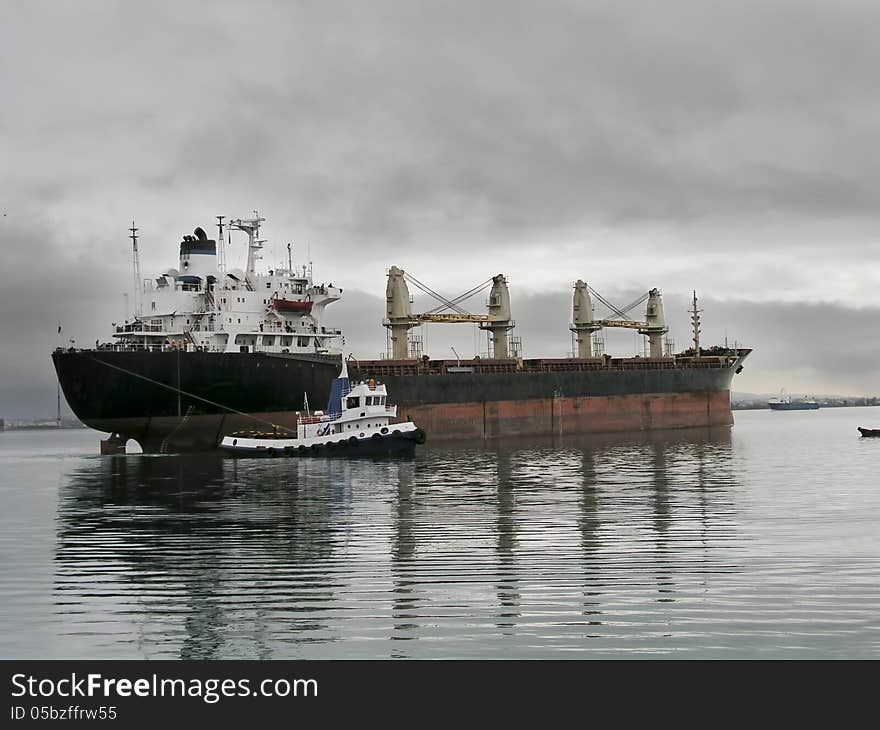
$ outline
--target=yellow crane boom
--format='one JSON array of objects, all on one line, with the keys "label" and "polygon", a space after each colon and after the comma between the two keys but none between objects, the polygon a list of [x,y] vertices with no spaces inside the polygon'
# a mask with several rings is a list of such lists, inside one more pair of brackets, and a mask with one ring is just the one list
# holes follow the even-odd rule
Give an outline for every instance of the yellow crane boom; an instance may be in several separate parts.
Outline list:
[{"label": "yellow crane boom", "polygon": [[486,322],[495,320],[495,318],[488,315],[453,313],[436,313],[432,314],[423,314],[415,315],[415,319],[423,322],[446,323],[466,323],[470,322],[477,323]]},{"label": "yellow crane boom", "polygon": [[629,320],[619,320],[605,319],[596,321],[597,324],[603,327],[623,328],[634,329],[642,329],[648,327],[648,323]]}]

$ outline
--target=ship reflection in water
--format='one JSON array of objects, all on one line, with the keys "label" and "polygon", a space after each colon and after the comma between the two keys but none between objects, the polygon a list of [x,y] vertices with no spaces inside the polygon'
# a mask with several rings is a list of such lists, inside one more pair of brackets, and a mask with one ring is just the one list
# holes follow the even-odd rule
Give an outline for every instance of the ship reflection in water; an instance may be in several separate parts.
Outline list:
[{"label": "ship reflection in water", "polygon": [[735,539],[734,501],[735,479],[729,429],[611,437],[425,447],[416,457],[393,460],[231,460],[209,455],[103,457],[75,470],[59,491],[55,588],[56,611],[62,635],[88,640],[88,656],[216,658],[551,656],[563,651],[663,651],[688,645],[681,621],[688,618],[688,636],[703,629],[697,618],[712,584],[738,572],[737,561],[726,547]]}]

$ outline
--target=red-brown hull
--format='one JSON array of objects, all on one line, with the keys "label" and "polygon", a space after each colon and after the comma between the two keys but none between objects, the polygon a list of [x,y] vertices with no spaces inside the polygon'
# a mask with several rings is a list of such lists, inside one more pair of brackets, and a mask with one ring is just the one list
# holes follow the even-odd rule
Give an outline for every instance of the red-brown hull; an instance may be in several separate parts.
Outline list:
[{"label": "red-brown hull", "polygon": [[479,403],[436,404],[399,404],[399,415],[404,419],[409,418],[430,434],[431,439],[492,438],[510,436],[591,433],[713,426],[731,426],[733,422],[728,391],[694,393],[566,397],[525,400],[507,400]]}]

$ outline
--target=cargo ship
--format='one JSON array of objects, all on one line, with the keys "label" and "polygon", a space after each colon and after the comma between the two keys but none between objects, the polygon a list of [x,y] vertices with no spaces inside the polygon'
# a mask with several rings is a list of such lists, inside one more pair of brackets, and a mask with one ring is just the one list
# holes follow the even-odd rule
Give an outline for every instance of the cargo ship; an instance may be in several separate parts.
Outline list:
[{"label": "cargo ship", "polygon": [[[249,219],[218,220],[219,238],[210,240],[201,227],[181,240],[178,266],[147,282],[140,279],[136,227],[131,229],[135,290],[135,314],[112,328],[112,339],[93,348],[59,348],[51,355],[60,384],[73,413],[86,425],[112,435],[101,444],[103,453],[121,452],[132,439],[147,453],[215,449],[226,435],[250,429],[295,434],[300,418],[325,404],[342,360],[344,341],[342,330],[324,324],[324,309],[342,296],[344,290],[331,284],[315,284],[310,266],[294,266],[289,246],[287,267],[258,271],[257,265],[264,242],[259,236],[263,219],[257,214]],[[412,314],[407,281],[416,282],[398,267],[390,267],[386,291],[389,356],[375,360],[348,358],[348,369],[354,379],[384,383],[393,395],[399,421],[414,420],[432,439],[487,438],[518,435],[565,434],[731,425],[730,382],[751,350],[735,347],[699,347],[699,313],[694,302],[694,347],[675,355],[663,337],[667,333],[660,292],[654,288],[635,304],[647,302],[644,322],[625,318],[630,308],[612,308],[615,319],[594,319],[589,287],[581,280],[574,285],[571,358],[524,359],[514,336],[506,278],[499,274],[491,279],[487,314],[469,314],[456,301],[441,300],[440,311]],[[487,356],[463,360],[435,360],[421,354],[411,331],[425,322],[475,322],[490,338]],[[604,354],[596,334],[607,326],[639,330],[650,344],[644,356],[617,358]],[[247,269],[225,269],[225,251],[233,231],[247,234]]]},{"label": "cargo ship", "polygon": [[[508,335],[514,327],[506,278],[500,274],[492,278],[485,316],[459,311],[412,314],[407,280],[427,289],[400,269],[392,266],[387,277],[385,326],[389,331],[391,359],[355,362],[351,370],[354,377],[384,380],[395,395],[399,414],[418,423],[431,438],[490,438],[521,435],[589,433],[733,425],[729,386],[751,350],[737,347],[700,348],[700,316],[695,291],[691,315],[694,334],[692,349],[673,355],[671,344],[663,339],[667,332],[661,295],[656,288],[621,310],[594,292],[612,311],[614,318],[595,319],[589,286],[580,279],[574,285],[571,329],[573,342],[572,358],[536,359],[520,358],[520,344]],[[489,336],[491,357],[468,360],[415,359],[406,333],[424,322],[476,322]],[[646,336],[649,347],[644,357],[615,358],[603,353],[601,340],[594,335],[606,328],[631,328]],[[627,319],[629,311],[647,301],[644,322]],[[456,310],[456,301],[448,301],[445,308]]]}]

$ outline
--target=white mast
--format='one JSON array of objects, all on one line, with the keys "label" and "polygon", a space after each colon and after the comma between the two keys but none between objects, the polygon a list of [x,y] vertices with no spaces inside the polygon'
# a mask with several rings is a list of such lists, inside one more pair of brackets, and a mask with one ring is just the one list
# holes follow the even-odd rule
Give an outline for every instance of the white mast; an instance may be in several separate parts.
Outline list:
[{"label": "white mast", "polygon": [[261,252],[264,241],[259,239],[258,240],[260,223],[265,221],[265,218],[260,217],[257,211],[254,211],[255,218],[249,219],[237,219],[229,221],[229,229],[235,228],[244,232],[248,235],[248,253],[246,271],[247,282],[250,289],[253,289],[253,279],[256,275],[255,263],[257,259],[261,258]]}]

